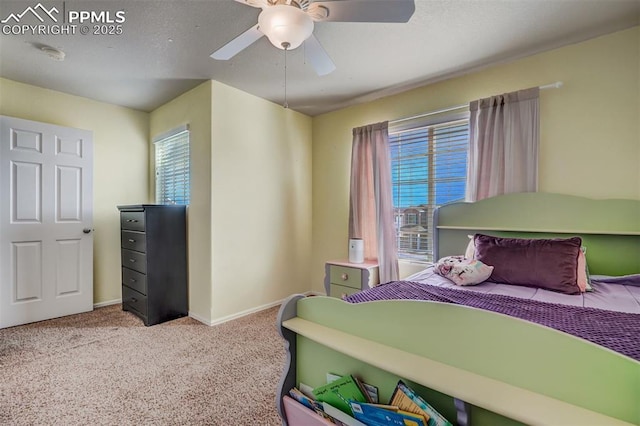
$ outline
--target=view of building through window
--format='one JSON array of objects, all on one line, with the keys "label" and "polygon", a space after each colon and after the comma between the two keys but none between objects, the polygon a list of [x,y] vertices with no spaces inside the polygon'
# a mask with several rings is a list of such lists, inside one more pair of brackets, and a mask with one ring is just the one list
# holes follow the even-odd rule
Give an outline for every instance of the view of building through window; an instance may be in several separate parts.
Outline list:
[{"label": "view of building through window", "polygon": [[445,204],[464,200],[467,163],[468,141],[469,135],[467,119],[410,129],[389,134],[395,220],[399,258],[427,261],[433,260],[432,227],[433,213],[436,207]]}]

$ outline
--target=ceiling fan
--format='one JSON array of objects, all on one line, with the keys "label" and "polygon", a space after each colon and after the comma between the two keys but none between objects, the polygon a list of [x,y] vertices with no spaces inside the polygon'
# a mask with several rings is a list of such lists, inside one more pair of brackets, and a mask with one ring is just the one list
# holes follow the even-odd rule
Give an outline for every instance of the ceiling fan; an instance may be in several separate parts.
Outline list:
[{"label": "ceiling fan", "polygon": [[262,9],[258,17],[258,23],[211,54],[212,58],[219,60],[228,60],[264,36],[276,47],[283,50],[295,49],[305,42],[306,56],[318,75],[325,75],[335,70],[335,65],[327,53],[313,34],[314,22],[368,22],[401,23],[408,22],[415,10],[414,0],[329,0],[323,1],[301,0],[234,0],[247,5]]}]

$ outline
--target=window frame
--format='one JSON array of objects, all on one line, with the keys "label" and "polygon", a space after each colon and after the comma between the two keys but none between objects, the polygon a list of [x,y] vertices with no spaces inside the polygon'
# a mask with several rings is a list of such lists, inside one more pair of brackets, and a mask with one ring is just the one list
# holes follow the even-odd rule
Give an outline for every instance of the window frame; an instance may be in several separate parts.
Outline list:
[{"label": "window frame", "polygon": [[[394,145],[398,143],[393,140],[396,135],[413,131],[426,130],[427,149],[424,155],[429,163],[425,168],[427,175],[425,186],[427,185],[426,203],[405,207],[398,206],[398,197],[393,193],[393,201],[396,232],[397,251],[399,260],[420,263],[428,263],[433,261],[433,214],[436,207],[453,202],[465,201],[465,188],[457,199],[440,204],[436,204],[436,191],[431,189],[438,181],[436,171],[437,143],[434,138],[436,129],[463,123],[467,125],[464,161],[464,175],[465,186],[466,188],[466,175],[468,171],[469,135],[470,114],[466,106],[464,111],[452,112],[448,110],[441,113],[427,113],[415,118],[399,120],[390,123],[389,130],[389,141],[392,160],[392,188],[397,186],[397,176],[393,176],[394,170],[398,167],[393,154]],[[403,223],[404,217],[408,215],[425,215],[414,224],[425,230],[406,231],[402,236],[401,227],[409,224]],[[421,241],[423,238],[427,240],[422,245]],[[416,250],[410,250],[415,244]],[[420,249],[421,245],[427,248]]]},{"label": "window frame", "polygon": [[[155,204],[164,204],[189,205],[191,192],[190,125],[185,124],[153,138],[154,152]],[[174,144],[173,151],[173,155],[167,155],[164,159],[160,149],[169,150],[168,144]],[[177,169],[171,172],[166,171],[169,166]],[[173,192],[166,189],[169,187],[173,187]],[[182,161],[182,165],[177,163]],[[167,179],[168,174],[171,179]],[[162,173],[165,177],[161,178]],[[167,202],[173,200],[173,202]]]}]

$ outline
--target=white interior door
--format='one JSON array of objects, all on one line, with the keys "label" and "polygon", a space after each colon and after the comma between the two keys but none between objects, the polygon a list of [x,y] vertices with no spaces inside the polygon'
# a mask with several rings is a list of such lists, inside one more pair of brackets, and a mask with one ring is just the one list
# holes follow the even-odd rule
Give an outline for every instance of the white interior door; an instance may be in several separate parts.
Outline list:
[{"label": "white interior door", "polygon": [[0,328],[89,311],[93,309],[93,265],[92,172],[93,150],[91,132],[9,117],[0,116]]}]

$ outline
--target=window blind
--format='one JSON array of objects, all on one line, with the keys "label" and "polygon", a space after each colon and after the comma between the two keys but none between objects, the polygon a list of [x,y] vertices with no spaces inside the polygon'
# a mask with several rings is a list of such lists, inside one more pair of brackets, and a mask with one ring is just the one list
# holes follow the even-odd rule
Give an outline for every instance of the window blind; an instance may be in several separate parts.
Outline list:
[{"label": "window blind", "polygon": [[188,205],[190,201],[190,160],[189,131],[188,126],[184,126],[168,133],[160,136],[154,140],[155,148],[156,203],[161,204],[173,204]]},{"label": "window blind", "polygon": [[437,124],[419,125],[390,133],[389,138],[391,153],[391,161],[393,196],[399,258],[427,261],[433,261],[432,219],[435,208],[443,204],[464,200],[465,192],[469,130],[469,118],[438,121]]}]

